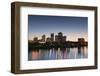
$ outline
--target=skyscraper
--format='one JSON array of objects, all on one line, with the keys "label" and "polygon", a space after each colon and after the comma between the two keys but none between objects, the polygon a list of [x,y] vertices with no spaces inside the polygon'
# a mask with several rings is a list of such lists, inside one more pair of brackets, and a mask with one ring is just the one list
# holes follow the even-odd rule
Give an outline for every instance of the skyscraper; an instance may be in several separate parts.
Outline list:
[{"label": "skyscraper", "polygon": [[51,33],[51,40],[53,43],[54,39],[54,33]]},{"label": "skyscraper", "polygon": [[33,41],[34,39],[34,42],[38,42],[38,37],[34,37]]},{"label": "skyscraper", "polygon": [[64,37],[62,32],[59,32],[58,35],[55,36],[55,41],[58,42],[65,42],[66,41],[66,37],[65,35]]},{"label": "skyscraper", "polygon": [[85,43],[85,39],[83,38],[78,38],[78,41],[80,45],[84,45]]},{"label": "skyscraper", "polygon": [[65,42],[66,40],[66,36],[63,36],[63,37],[62,41]]},{"label": "skyscraper", "polygon": [[62,37],[63,35],[62,31],[61,33],[60,31],[58,34],[59,37]]},{"label": "skyscraper", "polygon": [[51,42],[51,38],[49,37],[47,37],[46,42]]},{"label": "skyscraper", "polygon": [[58,42],[58,35],[55,35],[55,41]]},{"label": "skyscraper", "polygon": [[45,42],[45,40],[46,36],[44,35],[42,35],[42,41]]}]

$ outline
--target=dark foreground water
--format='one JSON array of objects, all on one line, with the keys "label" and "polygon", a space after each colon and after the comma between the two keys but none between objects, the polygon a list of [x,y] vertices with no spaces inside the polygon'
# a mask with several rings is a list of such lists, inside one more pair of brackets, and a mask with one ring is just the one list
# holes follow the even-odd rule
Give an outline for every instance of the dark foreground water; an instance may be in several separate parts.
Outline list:
[{"label": "dark foreground water", "polygon": [[39,50],[34,49],[29,51],[28,56],[28,60],[50,60],[63,59],[74,59],[87,58],[88,56],[88,47],[81,47],[79,48],[67,48],[59,49],[61,48],[56,49],[52,48],[53,49],[37,49]]}]

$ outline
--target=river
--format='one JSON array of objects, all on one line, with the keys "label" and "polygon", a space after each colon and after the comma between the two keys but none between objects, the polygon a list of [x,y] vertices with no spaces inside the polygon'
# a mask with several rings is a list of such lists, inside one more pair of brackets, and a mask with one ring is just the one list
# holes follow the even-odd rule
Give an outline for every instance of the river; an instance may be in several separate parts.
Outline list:
[{"label": "river", "polygon": [[34,49],[29,51],[28,54],[28,59],[29,61],[34,60],[51,60],[64,59],[81,59],[79,58],[83,59],[81,58],[87,58],[88,56],[88,47],[77,47],[79,48],[76,47],[74,48],[62,48],[64,49],[59,48],[55,49],[56,48],[48,49]]}]

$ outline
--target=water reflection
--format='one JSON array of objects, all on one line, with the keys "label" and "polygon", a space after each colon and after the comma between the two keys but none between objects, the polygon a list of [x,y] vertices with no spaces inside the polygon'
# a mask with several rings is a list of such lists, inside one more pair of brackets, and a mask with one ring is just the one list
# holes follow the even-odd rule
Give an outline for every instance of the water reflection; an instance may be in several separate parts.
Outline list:
[{"label": "water reflection", "polygon": [[59,48],[55,49],[56,48],[48,49],[36,49],[30,50],[28,56],[28,60],[49,60],[62,59],[73,59],[86,58],[88,57],[88,47],[79,47],[77,48],[62,48],[64,49]]}]

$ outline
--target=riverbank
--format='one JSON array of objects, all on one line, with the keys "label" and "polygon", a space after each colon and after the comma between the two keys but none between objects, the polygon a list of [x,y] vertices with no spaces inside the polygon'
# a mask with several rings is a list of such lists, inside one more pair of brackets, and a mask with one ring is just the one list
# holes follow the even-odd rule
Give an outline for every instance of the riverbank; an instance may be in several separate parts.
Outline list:
[{"label": "riverbank", "polygon": [[80,47],[88,46],[88,42],[81,43],[79,42],[75,42],[67,41],[65,42],[47,42],[43,43],[33,42],[28,42],[28,47],[29,51],[31,49],[44,49],[57,48],[67,48]]}]

